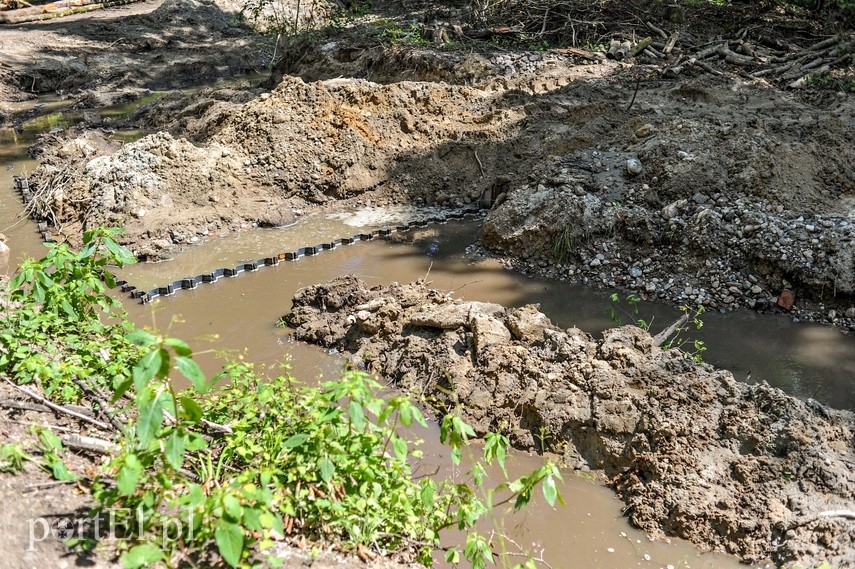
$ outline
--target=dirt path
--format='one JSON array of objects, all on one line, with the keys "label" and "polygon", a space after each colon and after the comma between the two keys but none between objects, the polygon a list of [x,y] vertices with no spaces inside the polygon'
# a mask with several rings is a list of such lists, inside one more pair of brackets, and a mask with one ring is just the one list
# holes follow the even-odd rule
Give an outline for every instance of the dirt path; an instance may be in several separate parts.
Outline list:
[{"label": "dirt path", "polygon": [[207,0],[150,0],[42,22],[0,26],[0,78],[5,79],[0,94],[0,121],[9,118],[9,102],[47,93],[72,99],[75,105],[90,108],[104,106],[140,97],[152,90],[177,89],[210,83],[219,78],[263,71],[269,64],[273,48],[271,39],[254,34],[234,19],[239,3],[226,0],[217,3]]}]

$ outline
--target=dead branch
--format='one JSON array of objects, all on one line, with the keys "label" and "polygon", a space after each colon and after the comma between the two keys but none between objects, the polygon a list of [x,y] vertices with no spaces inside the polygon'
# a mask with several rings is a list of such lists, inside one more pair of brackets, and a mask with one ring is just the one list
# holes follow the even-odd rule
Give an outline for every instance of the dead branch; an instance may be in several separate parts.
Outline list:
[{"label": "dead branch", "polygon": [[645,25],[652,31],[654,32],[662,38],[667,40],[669,36],[667,33],[650,22],[645,20]]},{"label": "dead branch", "polygon": [[124,426],[124,422],[119,419],[116,412],[111,408],[104,398],[93,389],[78,378],[73,378],[74,383],[91,399],[97,404],[102,414],[117,430],[121,431]]},{"label": "dead branch", "polygon": [[654,345],[660,347],[673,335],[681,329],[688,321],[688,314],[683,314],[680,318],[665,329],[654,336],[653,341]]},{"label": "dead branch", "polygon": [[54,404],[47,399],[23,387],[17,385],[7,378],[4,378],[7,383],[20,392],[26,395],[32,399],[56,412],[68,415],[107,431],[111,430],[111,427],[107,424],[62,406]]},{"label": "dead branch", "polygon": [[668,39],[665,45],[662,50],[662,53],[666,54],[670,54],[673,49],[676,45],[676,43],[679,39],[680,35],[679,31],[672,34]]},{"label": "dead branch", "polygon": [[818,517],[822,518],[825,517],[841,517],[855,520],[855,511],[851,510],[832,510],[828,511],[825,511],[818,514]]},{"label": "dead branch", "polygon": [[68,435],[60,438],[64,445],[74,450],[80,450],[92,452],[99,454],[108,455],[116,452],[120,449],[119,445],[109,441],[98,438],[79,435]]}]

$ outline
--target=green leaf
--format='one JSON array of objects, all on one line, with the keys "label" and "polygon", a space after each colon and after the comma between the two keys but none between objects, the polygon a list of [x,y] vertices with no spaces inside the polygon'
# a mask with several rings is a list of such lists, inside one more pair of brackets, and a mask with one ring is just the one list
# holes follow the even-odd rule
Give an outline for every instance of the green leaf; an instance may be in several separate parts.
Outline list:
[{"label": "green leaf", "polygon": [[359,403],[355,401],[351,401],[349,404],[348,412],[352,423],[355,428],[359,430],[363,429],[365,425],[365,417],[363,407]]},{"label": "green leaf", "polygon": [[207,383],[204,374],[198,364],[189,357],[178,355],[177,358],[177,366],[180,373],[189,379],[198,392],[203,393],[207,390]]},{"label": "green leaf", "polygon": [[163,412],[165,401],[162,388],[156,391],[148,387],[139,394],[138,399],[139,418],[136,427],[138,440],[142,446],[148,445],[154,438],[163,421]]},{"label": "green leaf", "polygon": [[127,334],[125,338],[129,342],[142,347],[148,347],[154,345],[157,341],[156,337],[142,329],[136,328]]},{"label": "green leaf", "polygon": [[114,240],[108,237],[103,237],[103,243],[113,255],[113,261],[120,266],[136,262],[135,256],[126,248],[117,244]]},{"label": "green leaf", "polygon": [[401,461],[406,460],[408,451],[408,447],[406,441],[402,437],[394,436],[392,443],[393,449],[397,457]]},{"label": "green leaf", "polygon": [[558,495],[558,491],[554,480],[552,476],[548,476],[542,483],[542,489],[544,497],[548,504],[552,507],[554,506]]},{"label": "green leaf", "polygon": [[243,549],[244,536],[240,528],[237,524],[227,522],[221,519],[218,523],[215,532],[215,540],[219,551],[224,560],[233,567],[238,567]]},{"label": "green leaf", "polygon": [[303,444],[308,440],[309,436],[308,434],[301,433],[292,436],[288,439],[282,444],[282,448],[286,450],[296,448]]},{"label": "green leaf", "polygon": [[142,391],[145,386],[153,379],[160,369],[163,363],[160,349],[154,349],[143,355],[134,368],[132,373],[134,386],[138,391]]},{"label": "green leaf", "polygon": [[186,417],[193,423],[198,423],[204,414],[202,408],[193,398],[182,396],[179,401]]},{"label": "green leaf", "polygon": [[432,481],[427,481],[427,483],[424,483],[422,489],[420,493],[420,498],[424,507],[428,509],[432,507],[434,503],[434,499],[436,488]]},{"label": "green leaf", "polygon": [[162,342],[166,345],[172,347],[176,354],[180,356],[191,356],[192,351],[189,345],[185,342],[179,339],[175,338],[167,338]]},{"label": "green leaf", "polygon": [[58,452],[63,450],[64,448],[60,438],[49,429],[45,427],[35,427],[38,434],[38,437],[44,449],[49,452]]},{"label": "green leaf", "polygon": [[326,457],[322,457],[318,462],[318,466],[322,480],[327,483],[331,481],[333,477],[335,472],[335,468],[332,462]]},{"label": "green leaf", "polygon": [[241,502],[233,495],[228,494],[223,497],[223,505],[225,512],[229,518],[236,522],[240,522],[242,511]]},{"label": "green leaf", "polygon": [[135,491],[139,480],[143,472],[143,466],[135,454],[129,454],[126,457],[117,475],[116,481],[118,490],[121,495],[128,496],[132,495]]},{"label": "green leaf", "polygon": [[189,432],[188,437],[186,445],[186,450],[192,452],[207,448],[207,442],[199,433]]},{"label": "green leaf", "polygon": [[183,464],[185,447],[185,438],[181,432],[174,430],[167,439],[165,443],[165,456],[168,462],[175,470],[179,470]]},{"label": "green leaf", "polygon": [[146,543],[131,548],[121,559],[125,569],[136,569],[150,566],[158,562],[166,559],[164,552],[159,548],[151,544]]},{"label": "green leaf", "polygon": [[55,455],[51,455],[50,464],[53,478],[58,481],[73,481],[78,479],[77,475],[69,471],[67,467],[63,461]]}]

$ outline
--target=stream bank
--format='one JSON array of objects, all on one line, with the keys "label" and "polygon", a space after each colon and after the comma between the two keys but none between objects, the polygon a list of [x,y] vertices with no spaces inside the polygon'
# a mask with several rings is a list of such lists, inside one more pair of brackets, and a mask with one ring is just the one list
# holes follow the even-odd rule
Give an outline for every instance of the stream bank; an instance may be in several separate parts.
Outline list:
[{"label": "stream bank", "polygon": [[855,414],[830,409],[812,400],[801,401],[765,384],[749,385],[736,381],[729,372],[694,362],[677,349],[663,350],[653,336],[632,325],[606,331],[598,341],[577,328],[561,330],[533,305],[508,310],[497,304],[455,300],[450,294],[431,289],[423,282],[370,288],[357,278],[347,276],[299,290],[285,319],[297,339],[348,352],[353,366],[374,371],[401,388],[422,397],[440,410],[458,408],[480,436],[496,428],[506,433],[517,448],[558,450],[576,468],[604,470],[626,505],[626,516],[651,535],[676,535],[697,544],[734,553],[751,562],[771,558],[778,564],[850,566],[855,560],[851,519],[828,512],[855,509],[855,453],[850,445],[855,433]]},{"label": "stream bank", "polygon": [[394,204],[460,206],[479,204],[489,208],[482,244],[514,268],[600,287],[620,288],[641,297],[726,311],[742,307],[830,323],[847,332],[855,325],[855,170],[855,154],[847,134],[855,129],[852,96],[826,98],[820,103],[738,78],[649,79],[634,92],[623,76],[628,67],[616,62],[578,64],[571,56],[532,54],[536,61],[511,77],[488,76],[467,85],[412,80],[383,84],[348,77],[309,82],[288,75],[270,92],[218,90],[156,101],[131,118],[148,128],[164,130],[127,145],[108,144],[98,131],[65,132],[44,141],[37,150],[41,165],[31,177],[45,216],[51,217],[64,236],[75,242],[83,226],[106,223],[126,227],[125,243],[144,259],[162,259],[202,239],[246,225],[278,226],[306,212]]}]

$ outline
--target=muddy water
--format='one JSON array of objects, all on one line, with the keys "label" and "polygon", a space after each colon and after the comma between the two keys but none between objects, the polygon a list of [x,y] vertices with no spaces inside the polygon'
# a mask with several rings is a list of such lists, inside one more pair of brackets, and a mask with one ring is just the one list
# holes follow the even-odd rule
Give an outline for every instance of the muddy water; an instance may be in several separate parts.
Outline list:
[{"label": "muddy water", "polygon": [[[290,297],[298,288],[350,272],[373,284],[411,281],[428,273],[434,287],[455,292],[465,298],[517,306],[531,302],[540,304],[543,311],[562,327],[577,326],[593,334],[614,325],[609,312],[609,293],[551,280],[524,277],[505,270],[493,259],[474,260],[464,252],[477,238],[478,222],[450,222],[397,237],[407,243],[383,241],[359,243],[299,260],[180,293],[161,304],[158,312],[177,313],[188,319],[189,333],[216,331],[231,338],[221,340],[235,350],[252,345],[253,359],[270,362],[281,355],[281,342],[287,342],[287,331],[272,329],[274,321],[288,310]],[[833,407],[855,409],[855,338],[830,327],[808,324],[794,324],[786,318],[739,311],[724,315],[710,312],[703,315],[704,328],[690,333],[706,343],[705,361],[732,371],[739,380],[766,381],[800,397],[812,397]],[[290,228],[232,234],[188,251],[169,263],[130,266],[124,277],[145,290],[183,276],[190,276],[219,267],[357,232],[348,220],[318,214]],[[680,315],[676,309],[656,303],[642,303],[636,316],[627,305],[615,308],[618,316],[626,323],[637,317],[646,319],[654,332],[664,328]],[[254,333],[249,326],[249,319],[260,319]],[[133,308],[140,318],[148,309]],[[217,306],[216,314],[211,313],[210,306]],[[207,318],[209,325],[198,324]],[[235,338],[238,329],[245,331]]]},{"label": "muddy water", "polygon": [[[289,342],[286,330],[275,328],[275,320],[289,309],[290,298],[298,288],[351,272],[374,284],[409,281],[427,275],[435,287],[455,291],[460,296],[515,305],[539,301],[543,310],[561,324],[595,331],[612,325],[605,308],[609,305],[606,293],[560,283],[521,277],[504,270],[495,261],[470,259],[463,253],[477,236],[477,221],[430,227],[407,235],[403,244],[386,241],[365,242],[216,283],[155,302],[153,306],[129,305],[136,323],[157,325],[194,342],[199,349],[229,349],[252,360],[274,366],[288,354],[295,375],[301,378],[334,377],[340,368],[340,359],[317,348]],[[723,567],[738,566],[731,557],[702,555],[684,543],[649,542],[643,534],[630,528],[621,517],[621,504],[606,488],[583,478],[569,475],[563,489],[569,503],[566,509],[553,509],[539,504],[525,513],[497,518],[492,521],[522,546],[544,548],[544,559],[556,566],[566,566],[563,560],[574,559],[573,566],[593,567],[666,566]],[[838,370],[852,367],[855,348],[852,339],[832,329],[815,326],[795,326],[784,320],[754,318],[749,313],[724,316],[709,315],[703,333],[709,345],[708,359],[738,371],[752,367],[752,378],[774,379],[788,374],[782,383],[804,394],[833,379],[820,393],[836,394],[838,406],[849,399],[844,380],[848,374]],[[146,287],[205,270],[355,232],[344,220],[319,216],[289,229],[251,232],[219,239],[185,253],[170,263],[132,267],[127,276]],[[645,303],[641,312],[656,328],[672,321],[679,313],[667,307]],[[513,470],[521,473],[537,464],[538,458],[516,453]],[[426,437],[433,459],[444,459],[434,433]],[[218,365],[216,353],[201,356],[209,371]],[[220,334],[216,342],[209,339],[212,333]],[[759,340],[744,342],[745,336]]]},{"label": "muddy water", "polygon": [[[468,297],[493,295],[519,303],[525,300],[528,283],[516,283],[509,273],[489,262],[470,263],[456,252],[464,240],[442,238],[446,231],[431,229],[421,232],[415,246],[381,242],[362,243],[328,252],[319,256],[246,274],[157,301],[152,306],[128,305],[135,323],[152,324],[191,341],[197,349],[229,349],[251,360],[274,367],[289,354],[294,375],[307,381],[320,375],[333,378],[341,368],[341,359],[318,348],[290,342],[284,329],[274,328],[276,319],[290,308],[290,298],[298,288],[345,273],[356,273],[372,283],[413,280],[430,272],[429,278],[439,287],[454,289]],[[569,506],[555,509],[539,503],[521,514],[494,517],[485,529],[499,529],[527,549],[544,550],[544,559],[555,567],[606,567],[613,568],[644,567],[739,567],[735,559],[721,555],[703,555],[686,543],[651,542],[642,532],[632,529],[622,517],[620,501],[601,484],[569,473],[562,489]],[[436,428],[422,434],[429,458],[423,470],[432,473],[434,465],[448,466],[448,456],[438,444]],[[298,227],[290,231],[269,232],[266,244],[291,249],[299,245],[302,231]],[[514,452],[510,469],[512,476],[533,469],[541,459]],[[172,278],[171,266],[197,267],[197,261],[179,256],[175,265],[171,263],[135,268],[142,272],[161,271]],[[446,226],[449,234],[472,236],[472,223]],[[209,353],[200,357],[207,372],[217,368],[219,354]],[[314,239],[317,227],[307,231]],[[210,334],[217,333],[219,338],[211,341]],[[210,245],[218,248],[222,241]]]}]

